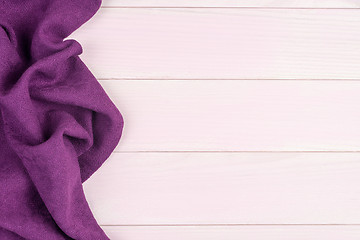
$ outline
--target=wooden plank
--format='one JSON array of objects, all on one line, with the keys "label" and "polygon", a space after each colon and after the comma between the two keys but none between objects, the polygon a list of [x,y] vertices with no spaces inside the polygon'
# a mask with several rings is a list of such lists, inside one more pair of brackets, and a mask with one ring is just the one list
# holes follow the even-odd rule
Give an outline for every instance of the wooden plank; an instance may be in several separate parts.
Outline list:
[{"label": "wooden plank", "polygon": [[171,227],[165,226],[161,227],[138,227],[128,226],[124,227],[116,226],[107,226],[103,228],[110,238],[114,240],[120,239],[123,240],[185,240],[219,240],[223,239],[230,240],[237,240],[241,239],[248,240],[320,240],[318,239],[335,240],[343,239],[350,240],[358,240],[360,233],[360,226],[222,226],[218,227],[210,226],[198,227],[200,226],[182,227]]},{"label": "wooden plank", "polygon": [[102,6],[107,7],[274,7],[297,8],[359,8],[360,4],[358,0],[337,0],[317,1],[307,0],[303,1],[287,0],[276,1],[272,0],[195,0],[170,0],[172,1],[164,0],[104,0]]},{"label": "wooden plank", "polygon": [[100,82],[124,116],[125,124],[123,136],[116,151],[360,151],[360,81],[279,81],[267,80],[260,81],[204,80],[174,81],[153,80],[149,81],[133,80],[109,80]]},{"label": "wooden plank", "polygon": [[83,59],[98,78],[147,79],[290,79],[360,79],[360,14],[359,10],[295,9],[183,9],[159,8],[112,8],[110,9],[101,9],[93,19],[73,35],[84,47]]},{"label": "wooden plank", "polygon": [[95,216],[100,224],[106,225],[193,224],[325,224],[360,224],[360,188],[356,186],[360,181],[360,153],[184,153],[114,153],[98,172],[85,183],[85,193]]}]

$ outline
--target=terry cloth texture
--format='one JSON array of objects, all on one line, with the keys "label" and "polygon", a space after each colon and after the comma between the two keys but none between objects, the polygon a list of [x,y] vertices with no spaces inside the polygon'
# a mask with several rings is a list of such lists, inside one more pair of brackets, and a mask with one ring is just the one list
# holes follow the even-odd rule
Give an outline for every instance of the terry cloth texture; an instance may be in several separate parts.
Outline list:
[{"label": "terry cloth texture", "polygon": [[119,141],[123,127],[123,119],[119,111],[106,94],[101,86],[78,56],[82,51],[80,44],[73,40],[63,40],[94,15],[100,6],[100,0],[0,0],[0,240],[22,239],[39,240],[73,239],[86,240],[100,240],[108,238],[94,219],[84,195],[82,183],[94,173],[110,155]]}]

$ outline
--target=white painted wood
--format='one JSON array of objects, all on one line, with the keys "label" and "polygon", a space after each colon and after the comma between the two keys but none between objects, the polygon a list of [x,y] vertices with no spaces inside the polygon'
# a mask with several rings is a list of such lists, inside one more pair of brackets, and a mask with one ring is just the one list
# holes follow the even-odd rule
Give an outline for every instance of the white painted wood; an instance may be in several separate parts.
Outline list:
[{"label": "white painted wood", "polygon": [[195,240],[240,240],[238,239],[247,240],[320,240],[318,239],[335,240],[345,239],[348,240],[358,240],[360,235],[360,226],[225,226],[217,227],[209,226],[201,227],[197,226],[187,227],[148,227],[135,227],[131,226],[127,227],[111,226],[102,227],[112,240]]},{"label": "white painted wood", "polygon": [[207,80],[171,81],[153,80],[149,81],[133,80],[109,80],[100,82],[119,109],[123,114],[125,122],[124,133],[116,151],[360,151],[360,81],[289,81],[285,80],[243,81],[220,80],[216,81]]},{"label": "white painted wood", "polygon": [[[360,0],[301,1],[243,0],[198,0],[194,1],[182,0],[105,0],[98,14],[73,35],[83,45],[84,53],[81,57],[96,76],[124,115],[125,121],[124,135],[116,151],[98,172],[84,184],[86,195],[96,217],[111,239],[156,240],[239,240],[318,240],[356,240],[360,237],[359,226],[304,226],[301,224],[360,224],[360,192],[357,188],[360,178],[360,153],[352,152],[341,153],[320,151],[360,151],[360,80],[360,34],[360,15],[358,9],[294,9],[299,8],[359,8]],[[288,79],[302,80],[317,79],[322,81],[292,81]],[[171,226],[133,226],[154,224]],[[285,151],[316,151],[306,153]]]},{"label": "white painted wood", "polygon": [[360,191],[358,185],[360,181],[360,153],[355,153],[114,153],[106,163],[85,184],[85,192],[90,205],[99,223],[103,225],[172,224],[338,224],[360,224]]},{"label": "white painted wood", "polygon": [[130,8],[106,8],[100,10],[94,18],[72,36],[83,44],[84,52],[82,58],[98,78],[182,79],[312,79],[360,79],[360,17],[359,10],[297,9],[208,9]]},{"label": "white painted wood", "polygon": [[304,0],[300,1],[296,0],[288,1],[290,0],[170,0],[172,1],[166,0],[103,0],[103,6],[108,7],[275,7],[298,8],[360,8],[360,0],[328,0],[324,1],[308,0]]}]

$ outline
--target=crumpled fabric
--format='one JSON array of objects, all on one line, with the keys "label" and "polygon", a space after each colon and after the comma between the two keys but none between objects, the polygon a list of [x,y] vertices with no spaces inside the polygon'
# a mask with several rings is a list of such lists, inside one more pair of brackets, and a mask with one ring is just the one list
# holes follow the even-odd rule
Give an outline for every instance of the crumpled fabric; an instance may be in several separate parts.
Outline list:
[{"label": "crumpled fabric", "polygon": [[120,140],[124,122],[121,114],[99,83],[80,59],[78,55],[83,52],[79,43],[73,40],[63,40],[93,16],[100,7],[101,0],[0,0],[0,240],[26,239],[35,240],[52,240],[63,239],[96,240],[109,239],[96,221],[85,198],[82,185],[103,163],[110,155]]}]

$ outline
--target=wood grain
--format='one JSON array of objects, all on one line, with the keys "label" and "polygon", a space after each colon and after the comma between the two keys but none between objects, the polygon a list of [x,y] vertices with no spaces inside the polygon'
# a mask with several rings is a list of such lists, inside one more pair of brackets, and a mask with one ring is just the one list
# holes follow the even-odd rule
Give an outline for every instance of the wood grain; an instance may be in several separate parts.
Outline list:
[{"label": "wood grain", "polygon": [[240,239],[249,240],[358,240],[360,235],[360,190],[356,187],[360,180],[360,60],[360,2],[356,0],[305,1],[241,0],[135,0],[105,0],[97,15],[71,36],[82,44],[84,51],[82,58],[123,114],[125,121],[124,134],[116,150],[110,158],[84,185],[86,196],[97,219],[111,239],[136,240],[236,240]]},{"label": "wood grain", "polygon": [[356,184],[360,182],[360,153],[354,153],[114,153],[101,169],[85,183],[85,193],[96,218],[101,225],[176,224],[308,224],[360,224],[360,191]]},{"label": "wood grain", "polygon": [[269,7],[275,7],[298,8],[360,8],[360,3],[356,0],[331,0],[323,1],[305,0],[301,1],[277,0],[278,1],[272,0],[194,0],[170,0],[172,1],[164,0],[103,0],[103,7],[171,7]]},{"label": "wood grain", "polygon": [[76,39],[83,45],[84,51],[82,58],[98,79],[110,78],[121,79],[360,79],[360,73],[360,10],[296,9],[210,9],[129,8],[102,9],[91,21],[70,37]]},{"label": "wood grain", "polygon": [[133,80],[109,80],[100,82],[124,116],[125,121],[124,134],[116,151],[360,151],[360,81],[275,81],[271,80],[255,81],[207,80],[171,81],[153,80],[149,81]]},{"label": "wood grain", "polygon": [[241,239],[248,240],[320,240],[318,239],[335,240],[343,239],[350,240],[358,240],[360,233],[360,226],[224,226],[216,227],[210,226],[200,227],[196,226],[188,227],[183,227],[179,226],[173,227],[135,227],[131,226],[125,227],[105,226],[107,227],[102,227],[111,239],[132,240],[189,240],[193,239],[200,240],[237,240]]}]

